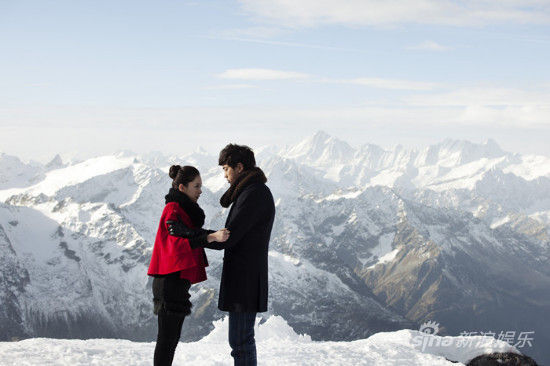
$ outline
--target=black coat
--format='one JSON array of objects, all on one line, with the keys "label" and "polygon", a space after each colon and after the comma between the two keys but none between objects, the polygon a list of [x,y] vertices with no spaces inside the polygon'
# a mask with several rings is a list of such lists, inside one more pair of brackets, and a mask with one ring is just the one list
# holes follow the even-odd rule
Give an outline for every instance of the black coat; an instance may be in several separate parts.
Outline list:
[{"label": "black coat", "polygon": [[256,182],[245,186],[238,195],[232,205],[226,221],[225,227],[230,230],[230,237],[225,243],[215,243],[216,249],[225,249],[219,296],[218,308],[223,311],[242,312],[267,312],[268,286],[268,247],[275,214],[275,207],[273,197],[268,187],[263,182]]}]

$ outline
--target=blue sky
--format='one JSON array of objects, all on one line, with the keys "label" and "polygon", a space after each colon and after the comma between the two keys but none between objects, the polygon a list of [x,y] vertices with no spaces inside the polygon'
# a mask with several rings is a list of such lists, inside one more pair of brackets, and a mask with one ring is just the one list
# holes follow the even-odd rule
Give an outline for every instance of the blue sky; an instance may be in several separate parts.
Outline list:
[{"label": "blue sky", "polygon": [[533,0],[479,1],[438,1],[430,0],[381,2],[370,0],[315,1],[311,0],[231,1],[50,1],[0,0],[0,151],[28,159],[47,160],[57,153],[81,158],[126,149],[142,152],[157,150],[170,154],[194,151],[199,145],[214,153],[231,141],[255,147],[271,143],[289,145],[321,129],[356,146],[372,142],[388,148],[397,144],[420,147],[449,137],[480,142],[493,137],[505,150],[550,155],[550,22],[550,1]]}]

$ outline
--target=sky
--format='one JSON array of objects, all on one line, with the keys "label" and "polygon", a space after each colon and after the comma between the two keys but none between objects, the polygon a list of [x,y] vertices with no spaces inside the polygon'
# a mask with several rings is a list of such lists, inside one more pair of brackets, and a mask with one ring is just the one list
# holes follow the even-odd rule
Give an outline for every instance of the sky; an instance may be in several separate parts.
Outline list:
[{"label": "sky", "polygon": [[291,145],[321,130],[356,146],[372,142],[388,149],[398,144],[419,148],[451,137],[480,143],[492,137],[506,151],[550,156],[550,41],[550,0],[440,0],[388,1],[364,0],[324,0],[158,1],[0,0],[0,152],[45,162],[56,155],[85,158],[129,149],[138,153],[158,151],[168,154],[186,154],[201,146],[214,154],[230,142],[257,147],[269,144]]}]

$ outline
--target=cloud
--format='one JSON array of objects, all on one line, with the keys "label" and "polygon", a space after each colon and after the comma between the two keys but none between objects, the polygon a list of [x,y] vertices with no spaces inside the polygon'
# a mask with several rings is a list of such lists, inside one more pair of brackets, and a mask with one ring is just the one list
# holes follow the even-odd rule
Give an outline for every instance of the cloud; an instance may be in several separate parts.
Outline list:
[{"label": "cloud", "polygon": [[261,18],[273,23],[289,27],[311,27],[336,24],[350,26],[394,25],[399,24],[427,24],[461,26],[481,26],[491,24],[525,24],[529,23],[546,24],[550,23],[550,3],[546,0],[427,0],[398,0],[390,1],[368,0],[342,0],[338,1],[316,0],[302,0],[298,1],[280,0],[240,0],[243,9],[254,16]]},{"label": "cloud", "polygon": [[[340,84],[350,84],[361,85],[373,88],[397,90],[406,90],[421,91],[432,90],[440,86],[440,84],[431,82],[423,82],[397,79],[371,78],[366,77],[351,79],[335,79],[326,77],[322,77],[293,71],[286,71],[258,68],[243,68],[241,69],[229,69],[218,75],[218,77],[226,79],[251,80],[299,80],[308,79],[312,82]],[[236,89],[251,86],[248,84],[232,84],[234,85],[208,87],[206,88],[229,89]]]},{"label": "cloud", "polygon": [[287,71],[274,70],[270,69],[256,68],[245,68],[241,69],[229,69],[218,75],[220,78],[229,79],[252,80],[273,80],[296,79],[305,79],[309,77],[309,75],[304,73]]},{"label": "cloud", "polygon": [[383,89],[404,90],[414,90],[418,91],[427,90],[432,90],[436,88],[440,84],[428,82],[420,82],[414,81],[393,79],[373,78],[357,78],[349,80],[343,82],[348,83],[362,85],[377,88]]},{"label": "cloud", "polygon": [[274,27],[254,26],[256,27],[240,28],[228,29],[218,32],[217,32],[220,37],[226,39],[239,39],[251,37],[256,38],[269,38],[281,35],[288,32],[288,29],[278,27]]},{"label": "cloud", "polygon": [[434,41],[427,40],[417,45],[407,47],[407,49],[412,50],[419,50],[438,51],[444,51],[449,50],[452,48],[441,45]]},{"label": "cloud", "polygon": [[247,84],[224,84],[220,85],[216,85],[208,86],[203,87],[203,89],[210,90],[226,90],[245,89],[256,88],[256,86],[255,85]]},{"label": "cloud", "polygon": [[[363,49],[357,48],[351,48],[331,46],[319,44],[296,42],[281,41],[264,39],[255,38],[251,38],[231,36],[231,32],[228,33],[224,31],[210,36],[201,36],[201,38],[214,39],[219,39],[231,41],[262,44],[298,48],[305,48],[325,50],[339,51],[352,52],[369,53],[370,52]],[[264,34],[263,37],[267,37],[270,35]]]},{"label": "cloud", "polygon": [[217,126],[230,125],[236,121],[254,126],[260,121],[275,125],[287,122],[290,129],[297,120],[313,126],[319,121],[335,127],[345,122],[351,125],[368,121],[375,122],[380,125],[387,123],[397,123],[411,125],[444,125],[493,126],[514,126],[520,128],[544,128],[550,131],[550,89],[528,90],[479,86],[461,88],[444,92],[416,93],[408,97],[394,98],[390,100],[372,100],[366,105],[342,105],[338,103],[331,105],[321,104],[314,106],[265,105],[251,104],[244,106],[222,106],[175,108],[110,108],[66,106],[45,108],[41,107],[0,108],[0,121],[5,121],[1,128],[14,128],[23,131],[42,126],[57,126],[61,128],[79,128],[93,125],[99,128],[124,130],[129,127],[140,129],[146,129],[164,126],[169,129],[185,126],[190,129],[195,124],[210,123]]},{"label": "cloud", "polygon": [[446,119],[458,124],[475,125],[513,126],[517,127],[550,128],[550,92],[546,90],[535,91],[506,88],[484,87],[467,87],[445,92],[426,95],[416,95],[403,98],[404,105],[423,110],[440,110],[448,112]]},{"label": "cloud", "polygon": [[550,109],[550,94],[549,90],[532,91],[509,88],[487,87],[463,87],[451,91],[426,95],[418,95],[407,97],[405,100],[408,105],[425,107],[430,106],[458,107],[481,106],[498,108],[507,107],[538,107]]}]

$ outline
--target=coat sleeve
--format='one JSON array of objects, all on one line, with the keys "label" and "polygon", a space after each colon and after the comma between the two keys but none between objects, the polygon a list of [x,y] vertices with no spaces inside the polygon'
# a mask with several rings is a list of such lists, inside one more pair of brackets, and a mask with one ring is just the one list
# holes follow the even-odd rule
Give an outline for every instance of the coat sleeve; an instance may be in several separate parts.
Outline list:
[{"label": "coat sleeve", "polygon": [[238,244],[245,234],[250,231],[253,226],[257,223],[262,216],[262,213],[265,209],[265,200],[264,193],[258,189],[244,191],[237,200],[237,205],[234,209],[234,215],[231,220],[227,225],[227,227],[230,231],[230,235],[228,240],[224,242],[217,242],[207,243],[206,248],[220,250],[233,247]]},{"label": "coat sleeve", "polygon": [[190,246],[194,249],[200,247],[206,247],[207,244],[208,246],[207,236],[210,234],[216,232],[212,230],[199,229],[201,230],[201,234],[199,234],[189,239]]},{"label": "coat sleeve", "polygon": [[200,247],[204,247],[207,243],[207,236],[216,231],[199,228],[192,228],[184,222],[175,209],[171,209],[165,219],[164,226],[169,232],[169,226],[168,221],[173,221],[178,222],[182,231],[181,235],[177,235],[171,236],[176,239],[182,239],[189,243],[190,247],[193,249]]},{"label": "coat sleeve", "polygon": [[191,247],[193,249],[200,247],[205,247],[206,244],[208,244],[207,237],[210,234],[216,231],[199,228],[197,229],[191,228],[184,224],[183,222],[179,221],[179,228],[180,232],[176,235],[168,234],[176,237],[188,240]]},{"label": "coat sleeve", "polygon": [[[176,221],[178,225],[178,231],[179,229],[178,235],[172,235],[175,236],[191,239],[205,235],[215,232],[216,231],[199,228],[192,228],[185,224],[184,222],[180,221]],[[173,220],[166,220],[166,227],[169,231],[169,226],[168,221],[175,221]]]},{"label": "coat sleeve", "polygon": [[[179,221],[185,224],[175,208],[173,207],[169,207],[163,223],[165,229],[168,233],[168,226],[167,221]],[[177,245],[182,245],[187,247],[192,248],[191,246],[190,239],[176,236],[168,235],[168,241],[169,241]]]}]

